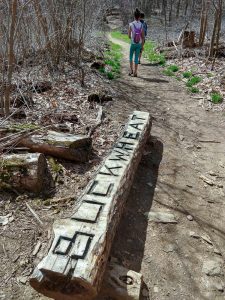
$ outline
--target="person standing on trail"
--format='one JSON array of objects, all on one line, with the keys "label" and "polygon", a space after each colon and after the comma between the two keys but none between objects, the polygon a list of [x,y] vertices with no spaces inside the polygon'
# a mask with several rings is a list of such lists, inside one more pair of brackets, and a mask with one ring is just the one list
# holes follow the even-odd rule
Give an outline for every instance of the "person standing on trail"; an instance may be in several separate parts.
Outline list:
[{"label": "person standing on trail", "polygon": [[[145,44],[147,33],[148,27],[146,21],[144,20],[145,16],[143,12],[141,14],[140,21],[142,24],[144,32],[144,42]],[[140,55],[139,58],[139,64],[141,64],[141,59],[143,50],[141,49]]]},{"label": "person standing on trail", "polygon": [[[140,10],[136,8],[135,12],[134,13],[135,20],[131,23],[129,24],[129,28],[128,35],[131,40],[130,51],[130,71],[129,75],[132,76],[137,77],[138,64],[141,51],[142,50],[143,52],[144,40],[144,31],[142,23],[140,22],[141,14]],[[133,58],[134,54],[135,56],[134,62],[133,63]]]}]

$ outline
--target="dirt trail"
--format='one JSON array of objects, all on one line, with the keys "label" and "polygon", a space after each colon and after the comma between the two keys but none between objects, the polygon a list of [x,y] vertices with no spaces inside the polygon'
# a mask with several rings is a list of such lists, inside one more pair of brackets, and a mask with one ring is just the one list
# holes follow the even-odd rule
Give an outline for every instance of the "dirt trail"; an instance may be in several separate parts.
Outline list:
[{"label": "dirt trail", "polygon": [[[142,293],[143,299],[160,300],[169,299],[173,300],[200,299],[225,299],[224,286],[225,226],[225,142],[224,138],[225,126],[224,113],[204,111],[196,99],[192,99],[182,84],[174,79],[164,76],[160,67],[154,66],[144,60],[139,69],[139,78],[128,77],[128,57],[129,45],[121,41],[112,39],[116,43],[123,47],[122,76],[115,84],[115,88],[121,92],[121,100],[115,102],[110,113],[120,120],[125,120],[128,114],[135,109],[147,111],[153,116],[152,139],[147,149],[137,174],[135,182],[129,197],[125,214],[115,239],[112,255],[120,259],[126,266],[143,274],[146,285]],[[177,224],[166,224],[150,222],[148,216],[149,211],[171,212],[177,220]],[[199,177],[203,175],[211,180],[210,185]]]}]

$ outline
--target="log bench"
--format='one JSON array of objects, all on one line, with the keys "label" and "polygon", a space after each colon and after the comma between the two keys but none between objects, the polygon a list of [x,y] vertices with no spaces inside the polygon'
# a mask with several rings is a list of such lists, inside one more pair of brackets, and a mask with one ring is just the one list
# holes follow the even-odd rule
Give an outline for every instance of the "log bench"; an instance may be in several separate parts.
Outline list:
[{"label": "log bench", "polygon": [[77,209],[72,213],[70,218],[62,219],[55,222],[53,226],[54,238],[50,249],[47,255],[38,265],[34,271],[30,279],[31,286],[39,292],[51,298],[58,300],[81,300],[92,299],[97,296],[100,291],[111,247],[118,223],[119,223],[127,197],[131,188],[134,176],[142,156],[143,149],[150,135],[151,123],[150,113],[138,111],[134,111],[129,120],[121,136],[116,143],[111,151],[98,170],[95,176],[88,185],[83,194],[78,200],[79,205]]}]

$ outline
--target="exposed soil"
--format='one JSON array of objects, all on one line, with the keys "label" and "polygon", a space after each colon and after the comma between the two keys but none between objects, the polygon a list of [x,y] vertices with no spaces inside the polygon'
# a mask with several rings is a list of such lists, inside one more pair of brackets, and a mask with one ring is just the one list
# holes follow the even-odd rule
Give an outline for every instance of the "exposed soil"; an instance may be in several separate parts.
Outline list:
[{"label": "exposed soil", "polygon": [[[196,99],[192,99],[183,86],[174,79],[162,75],[162,69],[144,61],[140,68],[138,78],[128,77],[128,45],[120,41],[113,41],[122,45],[124,53],[123,70],[122,78],[117,83],[122,91],[127,96],[127,100],[115,103],[114,110],[128,113],[135,109],[149,111],[154,118],[152,130],[152,141],[144,156],[137,173],[136,179],[129,197],[125,215],[120,225],[113,247],[112,255],[120,259],[126,266],[143,274],[146,286],[143,292],[143,299],[161,300],[168,299],[225,299],[224,288],[225,229],[225,204],[224,200],[225,192],[225,160],[224,151],[225,147],[224,134],[225,124],[224,113],[203,110]],[[177,224],[167,224],[148,222],[148,211],[172,212],[177,220]],[[210,261],[219,264],[220,268],[214,277],[206,275],[205,267]],[[200,178],[203,175],[211,180],[210,185]]]},{"label": "exposed soil", "polygon": [[[118,91],[119,96],[115,96],[113,103],[105,108],[109,126],[105,135],[115,138],[121,129],[120,125],[125,123],[129,114],[134,110],[148,111],[154,117],[151,142],[147,146],[129,197],[124,215],[117,233],[111,254],[125,266],[143,274],[145,284],[142,291],[142,299],[162,300],[225,299],[224,286],[225,224],[224,218],[225,212],[225,160],[224,151],[225,147],[224,134],[225,125],[224,112],[204,111],[197,100],[190,97],[182,83],[163,75],[161,68],[144,61],[139,70],[139,78],[128,77],[128,44],[113,40],[123,46],[124,58],[122,64],[122,75],[120,79],[113,82],[110,87]],[[10,199],[4,205],[4,210],[15,209],[14,221],[1,229],[1,260],[0,299],[48,299],[33,291],[26,280],[39,260],[47,249],[50,241],[51,225],[54,218],[58,218],[57,211],[68,205],[70,211],[74,203],[55,203],[55,209],[40,207],[39,214],[46,224],[43,228],[38,225],[21,199],[11,203]],[[82,184],[75,178],[69,182],[70,186],[78,184],[80,192],[92,175],[97,165],[106,154],[105,150],[92,160],[92,166],[76,167],[76,173]],[[150,222],[148,216],[150,211],[172,212],[177,220],[177,224],[166,224]],[[215,276],[207,275],[206,266],[215,263]],[[39,240],[42,249],[33,257],[32,252]],[[94,137],[100,139],[104,126],[104,122]],[[95,147],[99,149],[106,148],[99,143]],[[37,200],[33,205],[38,210]],[[211,185],[206,183],[203,174]],[[107,145],[107,151],[112,140]],[[78,192],[77,188],[71,192]],[[28,258],[25,253],[30,253]]]}]

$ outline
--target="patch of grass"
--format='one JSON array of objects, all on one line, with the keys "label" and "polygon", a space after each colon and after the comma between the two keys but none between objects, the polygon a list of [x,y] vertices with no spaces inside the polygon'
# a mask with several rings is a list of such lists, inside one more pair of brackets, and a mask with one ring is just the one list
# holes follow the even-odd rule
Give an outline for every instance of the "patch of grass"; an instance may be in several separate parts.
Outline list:
[{"label": "patch of grass", "polygon": [[30,123],[26,123],[24,124],[12,124],[10,127],[10,131],[17,132],[19,132],[25,130],[33,130],[38,129],[41,127],[35,124]]},{"label": "patch of grass", "polygon": [[114,72],[108,72],[106,73],[108,78],[109,79],[111,80],[115,78],[114,74],[112,73]]},{"label": "patch of grass", "polygon": [[107,76],[107,78],[111,80],[116,78],[119,77],[120,72],[121,68],[122,50],[121,46],[117,44],[110,42],[110,46],[109,50],[105,51],[104,56],[105,60],[104,60],[106,67],[100,69],[99,71]]},{"label": "patch of grass", "polygon": [[[166,60],[165,61],[165,56],[162,54],[156,53],[155,49],[156,47],[155,43],[147,40],[145,43],[144,48],[143,56],[149,60],[151,62],[155,63],[159,63],[160,65],[164,65]],[[130,40],[127,34],[122,34],[121,32],[117,31],[113,31],[111,34],[112,37],[123,41],[129,43],[130,43]]]},{"label": "patch of grass", "polygon": [[128,43],[130,43],[130,38],[129,40],[128,34],[124,34],[118,31],[113,31],[111,34],[111,35],[113,38],[122,40]]},{"label": "patch of grass", "polygon": [[179,67],[175,65],[171,65],[169,66],[168,66],[167,70],[169,70],[175,73],[175,72],[179,71]]},{"label": "patch of grass", "polygon": [[100,69],[99,67],[99,72],[104,73],[105,73],[105,69],[106,68],[102,67]]},{"label": "patch of grass", "polygon": [[183,74],[182,74],[184,78],[191,78],[192,76],[192,72],[190,71],[185,71],[187,72],[183,72]]},{"label": "patch of grass", "polygon": [[215,104],[221,103],[223,100],[223,99],[222,95],[216,92],[212,92],[214,93],[211,93],[211,101]]},{"label": "patch of grass", "polygon": [[189,88],[189,91],[192,93],[199,93],[199,89],[197,87],[193,87],[193,86]]},{"label": "patch of grass", "polygon": [[164,71],[163,69],[163,74],[169,76],[174,76],[175,75],[174,72],[170,71],[172,70],[165,69]]},{"label": "patch of grass", "polygon": [[199,83],[200,81],[201,83],[202,78],[198,76],[194,76],[192,77],[187,81],[186,85],[187,87],[191,87]]},{"label": "patch of grass", "polygon": [[157,53],[155,50],[156,46],[154,45],[156,44],[151,41],[146,41],[144,47],[144,49],[143,56],[149,60],[151,62],[155,63],[159,63],[161,65],[165,65],[166,60],[164,55],[162,54]]}]

